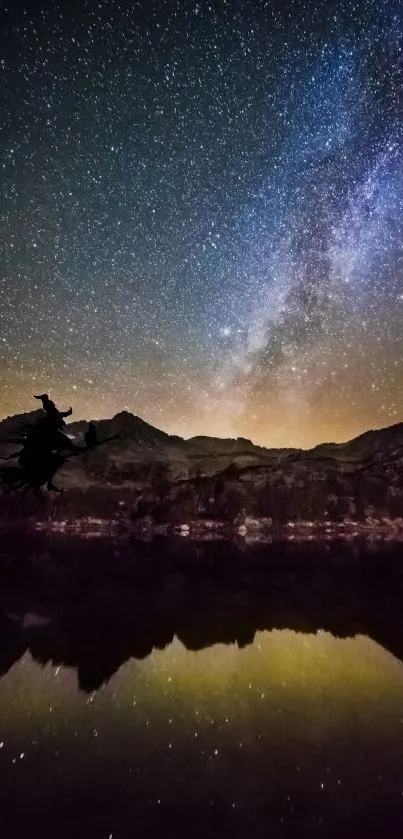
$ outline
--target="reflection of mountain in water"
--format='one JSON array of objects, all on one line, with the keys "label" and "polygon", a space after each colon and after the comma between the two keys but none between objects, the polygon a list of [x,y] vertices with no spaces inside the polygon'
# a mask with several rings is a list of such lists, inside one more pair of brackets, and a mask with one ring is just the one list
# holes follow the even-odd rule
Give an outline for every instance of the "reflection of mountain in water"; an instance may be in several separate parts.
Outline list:
[{"label": "reflection of mountain in water", "polygon": [[[218,643],[235,643],[241,647],[251,643],[257,631],[287,628],[306,633],[326,630],[339,637],[365,634],[403,660],[403,578],[398,547],[388,544],[376,549],[363,545],[298,546],[274,545],[246,551],[231,543],[187,544],[172,540],[161,540],[148,545],[137,544],[119,548],[106,539],[94,546],[87,543],[66,544],[54,538],[47,548],[44,538],[36,534],[30,560],[20,537],[14,537],[13,562],[3,562],[0,569],[0,582],[4,582],[0,604],[0,672],[5,673],[28,649],[36,661],[77,668],[80,688],[85,691],[97,690],[128,658],[144,659],[154,648],[163,649],[177,636],[187,649],[196,650]],[[15,559],[17,542],[21,550]]]}]

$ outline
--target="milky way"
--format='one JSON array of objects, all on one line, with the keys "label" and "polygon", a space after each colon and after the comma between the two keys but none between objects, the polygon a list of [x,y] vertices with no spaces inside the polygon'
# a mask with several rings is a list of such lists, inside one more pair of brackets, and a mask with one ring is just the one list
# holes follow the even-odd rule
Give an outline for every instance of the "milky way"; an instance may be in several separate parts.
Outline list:
[{"label": "milky way", "polygon": [[1,33],[1,135],[0,416],[34,409],[33,393],[48,391],[63,409],[73,404],[74,418],[105,417],[125,408],[171,433],[246,436],[266,445],[311,445],[321,440],[345,440],[364,430],[403,420],[403,239],[403,13],[398,2],[191,2],[47,4],[5,11]]}]

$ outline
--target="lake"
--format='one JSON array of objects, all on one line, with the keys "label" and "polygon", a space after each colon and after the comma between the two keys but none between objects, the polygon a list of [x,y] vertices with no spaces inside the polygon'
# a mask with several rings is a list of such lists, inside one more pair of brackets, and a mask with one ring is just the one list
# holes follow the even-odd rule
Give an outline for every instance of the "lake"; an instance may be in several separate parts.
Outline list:
[{"label": "lake", "polygon": [[104,837],[108,839],[167,836],[218,837],[320,837],[401,836],[403,827],[403,579],[401,546],[390,543],[263,545],[256,547],[213,543],[192,545],[179,540],[160,540],[149,544],[79,536],[12,533],[2,537],[0,570],[0,828],[2,837]]}]

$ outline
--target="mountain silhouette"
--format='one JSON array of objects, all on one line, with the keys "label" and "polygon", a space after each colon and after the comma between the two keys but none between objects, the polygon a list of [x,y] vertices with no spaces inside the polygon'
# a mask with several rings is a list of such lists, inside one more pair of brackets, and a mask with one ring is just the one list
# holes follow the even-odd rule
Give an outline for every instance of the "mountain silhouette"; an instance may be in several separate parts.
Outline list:
[{"label": "mountain silhouette", "polygon": [[[379,454],[394,453],[403,450],[403,423],[398,423],[388,427],[367,431],[345,443],[321,443],[311,449],[287,448],[271,448],[258,445],[246,438],[223,438],[200,435],[185,439],[177,435],[171,435],[153,426],[142,419],[125,410],[118,413],[110,419],[96,420],[100,438],[119,434],[120,442],[116,443],[117,449],[129,443],[140,448],[182,450],[189,455],[206,454],[232,454],[236,455],[253,454],[259,457],[273,459],[299,457],[307,460],[318,459],[357,460]],[[10,437],[18,433],[22,426],[33,423],[44,414],[40,410],[8,417],[0,422],[0,446],[8,446]],[[82,438],[88,426],[87,419],[67,423],[67,433],[78,440]]]},{"label": "mountain silhouette", "polygon": [[[365,521],[372,518],[395,520],[403,518],[403,422],[380,430],[371,430],[345,443],[323,443],[310,450],[265,448],[245,438],[227,439],[199,436],[188,439],[166,433],[124,410],[111,418],[97,422],[98,439],[111,440],[106,447],[95,447],[76,458],[71,458],[59,469],[58,482],[66,494],[54,506],[54,515],[88,515],[113,516],[120,502],[124,501],[133,520],[146,516],[160,522],[174,520],[217,519],[233,522],[240,516],[264,517],[281,522],[301,520]],[[18,434],[43,412],[32,413],[8,418],[0,423],[0,457],[16,451]],[[78,448],[84,445],[88,422],[79,421],[67,424],[65,432]],[[4,492],[0,497],[0,515],[8,510],[18,513],[18,503],[4,498]]]}]

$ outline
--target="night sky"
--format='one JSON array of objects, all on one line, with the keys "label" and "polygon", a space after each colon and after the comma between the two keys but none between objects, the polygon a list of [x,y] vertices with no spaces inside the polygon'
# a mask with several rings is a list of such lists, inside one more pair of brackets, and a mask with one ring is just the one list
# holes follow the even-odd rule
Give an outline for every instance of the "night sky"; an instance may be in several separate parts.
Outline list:
[{"label": "night sky", "polygon": [[73,419],[110,416],[125,408],[170,433],[246,436],[266,445],[312,445],[320,441],[349,439],[364,430],[403,421],[403,9],[400,1],[302,2],[247,0],[207,2],[105,2],[10,4],[0,17],[1,150],[0,253],[0,417],[37,408],[33,394],[48,391],[62,410],[74,406]]}]

